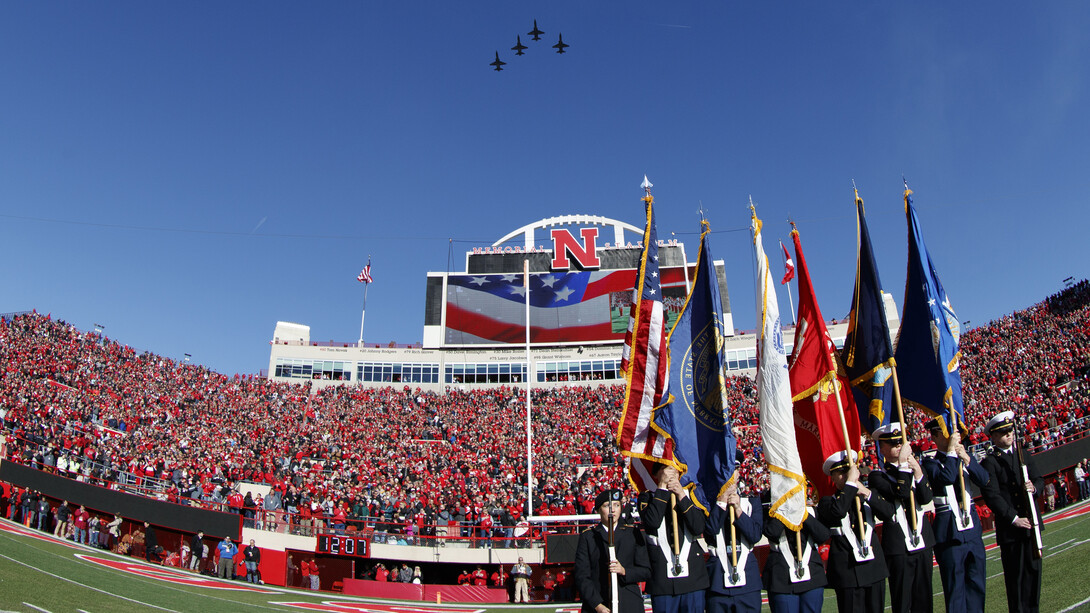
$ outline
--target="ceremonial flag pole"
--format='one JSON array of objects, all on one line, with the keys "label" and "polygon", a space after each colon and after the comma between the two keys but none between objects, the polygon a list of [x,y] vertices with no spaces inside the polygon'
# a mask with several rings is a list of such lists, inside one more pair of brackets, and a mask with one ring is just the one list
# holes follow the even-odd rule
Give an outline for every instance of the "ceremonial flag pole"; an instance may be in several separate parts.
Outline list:
[{"label": "ceremonial flag pole", "polygon": [[[800,455],[806,455],[803,465],[813,475],[823,474],[821,465],[826,457],[842,450],[851,464],[856,467],[857,461],[851,457],[859,446],[859,424],[846,376],[836,354],[836,348],[829,334],[819,307],[802,248],[799,233],[792,222],[792,237],[796,254],[800,299],[793,357],[789,370]],[[866,556],[865,532],[859,496],[854,498],[860,546]],[[813,481],[821,495],[831,495],[836,491],[828,477]],[[840,432],[835,432],[835,424],[829,414],[835,411]],[[829,400],[830,395],[835,399],[835,407]],[[845,407],[852,411],[849,416]]]},{"label": "ceremonial flag pole", "polygon": [[[894,389],[893,398],[897,411],[898,421],[901,425],[900,432],[902,446],[909,445],[907,437],[907,425],[905,421],[904,414],[903,404],[900,391],[898,378],[896,369],[892,371],[893,391]],[[910,538],[912,543],[916,544],[922,536],[918,526],[918,511],[916,507],[915,494],[915,488],[909,488],[909,502],[910,512],[908,518],[911,534]]]},{"label": "ceremonial flag pole", "polygon": [[762,224],[750,199],[751,227],[757,264],[758,290],[756,297],[759,329],[757,340],[758,367],[757,372],[758,403],[760,414],[760,431],[770,475],[771,504],[768,515],[781,521],[793,531],[799,532],[808,514],[806,503],[806,480],[797,448],[789,378],[782,328],[774,284],[762,240],[761,230]]},{"label": "ceremonial flag pole", "polygon": [[[908,228],[908,267],[902,316],[895,355],[899,378],[907,381],[902,401],[936,418],[945,435],[951,436],[953,431],[965,432],[961,378],[959,370],[961,354],[959,347],[960,322],[942,285],[921,234],[918,220],[910,198],[912,192],[905,181],[904,204]],[[965,490],[964,470],[959,459],[958,486],[962,493],[960,504],[960,521],[963,526],[971,520],[968,495]]]},{"label": "ceremonial flag pole", "polygon": [[737,443],[732,430],[727,397],[724,308],[715,273],[709,238],[711,226],[702,218],[700,243],[691,289],[669,335],[671,400],[654,411],[651,427],[673,442],[673,466],[678,469],[680,484],[689,491],[694,504],[706,513],[735,478]]},{"label": "ceremonial flag pole", "polygon": [[888,322],[886,318],[883,293],[865,216],[864,203],[854,189],[857,218],[857,269],[847,334],[841,356],[852,388],[861,427],[870,434],[889,422],[889,408],[892,403],[892,386],[885,385],[892,376],[895,365]]},{"label": "ceremonial flag pole", "polygon": [[671,464],[673,460],[673,441],[652,426],[652,413],[670,400],[669,379],[670,361],[664,304],[661,295],[661,283],[659,272],[657,232],[650,188],[653,186],[645,175],[643,183],[646,222],[637,280],[622,357],[622,370],[625,375],[626,387],[622,414],[617,433],[617,443],[621,452],[628,460],[628,478],[633,487],[640,492],[658,488],[645,463]]},{"label": "ceremonial flag pole", "polygon": [[[1035,548],[1034,557],[1039,559],[1043,557],[1043,543],[1041,530],[1041,526],[1034,494],[1027,488],[1024,493],[1028,500],[1028,504],[1030,511],[1030,519],[1034,540]],[[1023,447],[1020,441],[1022,434],[1016,427],[1014,444],[1017,451],[1017,458],[1022,478],[1024,484],[1031,484],[1031,480],[1025,460]]]},{"label": "ceremonial flag pole", "polygon": [[[798,323],[795,329],[794,346],[789,368],[798,447],[803,467],[820,496],[834,495],[835,488],[831,480],[823,473],[822,464],[831,454],[847,449],[858,450],[860,427],[849,383],[820,309],[802,248],[799,232],[793,228],[791,234],[794,244],[798,286],[799,290]],[[841,427],[842,423],[847,426],[847,432]]]},{"label": "ceremonial flag pole", "polygon": [[[613,513],[613,506],[612,501],[607,502],[610,510],[608,516],[608,554],[611,563],[617,561],[615,542],[615,523],[616,519]],[[619,613],[619,579],[617,573],[610,572],[611,586],[611,613],[615,612]]]},{"label": "ceremonial flag pole", "polygon": [[363,303],[363,307],[361,311],[361,326],[358,344],[359,348],[363,346],[363,342],[364,322],[366,306],[367,292],[369,286],[372,281],[371,270],[371,256],[369,255],[367,264],[357,277],[357,280],[365,284],[365,291]]}]

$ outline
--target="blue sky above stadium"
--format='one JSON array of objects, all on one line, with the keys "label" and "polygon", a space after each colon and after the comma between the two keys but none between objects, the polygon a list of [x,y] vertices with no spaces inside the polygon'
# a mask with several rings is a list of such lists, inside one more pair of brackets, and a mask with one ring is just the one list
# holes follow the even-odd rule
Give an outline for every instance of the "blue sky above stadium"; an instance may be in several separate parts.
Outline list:
[{"label": "blue sky above stadium", "polygon": [[[788,216],[797,221],[823,313],[840,319],[849,311],[855,264],[853,179],[864,197],[884,286],[901,306],[907,253],[901,177],[909,179],[928,245],[959,317],[978,325],[1060,290],[1064,277],[1087,277],[1090,109],[1090,3],[919,3],[550,2],[5,3],[0,9],[0,254],[0,313],[38,308],[88,330],[101,322],[111,338],[177,359],[185,353],[219,371],[252,373],[268,366],[268,342],[278,319],[311,325],[313,340],[356,340],[364,287],[354,279],[371,254],[375,281],[368,292],[366,341],[420,341],[426,271],[463,270],[465,252],[540,218],[584,212],[642,225],[642,175],[654,182],[660,238],[679,237],[695,260],[700,208],[711,222],[715,257],[724,259],[735,324],[754,328],[754,265],[748,228],[748,197],[758,204],[774,269],[781,270],[774,238],[788,239]],[[538,43],[526,36],[535,18],[546,33]],[[562,56],[550,48],[560,32],[571,47]],[[529,50],[519,58],[511,50],[519,33]],[[499,74],[489,67],[496,51],[507,64]]]}]

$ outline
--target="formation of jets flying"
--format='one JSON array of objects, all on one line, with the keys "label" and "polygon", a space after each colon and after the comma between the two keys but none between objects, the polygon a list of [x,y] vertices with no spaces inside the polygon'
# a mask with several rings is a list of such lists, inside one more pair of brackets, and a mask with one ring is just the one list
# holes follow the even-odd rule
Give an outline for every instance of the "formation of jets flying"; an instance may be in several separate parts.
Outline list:
[{"label": "formation of jets flying", "polygon": [[[529,48],[521,43],[521,35],[516,35],[516,45],[510,48],[518,56],[525,55],[525,50]],[[535,18],[533,22],[533,29],[527,33],[533,41],[538,41],[545,32],[539,29]],[[570,45],[563,43],[562,34],[558,34],[558,43],[552,46],[558,54],[563,54]],[[495,53],[495,60],[489,64],[494,70],[498,72],[503,70],[502,66],[507,65],[498,57],[498,50]]]}]

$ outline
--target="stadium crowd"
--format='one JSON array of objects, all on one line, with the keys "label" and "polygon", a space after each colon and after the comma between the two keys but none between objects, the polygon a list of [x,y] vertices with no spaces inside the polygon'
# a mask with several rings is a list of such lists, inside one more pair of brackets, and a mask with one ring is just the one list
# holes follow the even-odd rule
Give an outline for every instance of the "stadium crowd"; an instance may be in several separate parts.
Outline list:
[{"label": "stadium crowd", "polygon": [[[246,376],[228,376],[133,349],[34,312],[0,320],[0,414],[7,437],[5,457],[75,478],[114,483],[132,473],[142,480],[161,480],[160,497],[225,505],[253,522],[261,520],[260,510],[291,512],[304,527],[318,520],[336,530],[361,517],[417,538],[448,524],[465,536],[518,536],[520,523],[527,510],[524,390],[508,387],[435,393],[405,388],[328,387],[316,392],[308,383],[290,384]],[[1047,448],[1084,434],[1090,391],[1086,348],[1090,321],[1090,284],[1083,280],[1038,304],[964,333],[961,338],[965,408],[973,442],[981,442],[985,419],[999,410],[1014,409],[1025,425],[1024,443],[1033,448]],[[601,486],[623,482],[622,462],[614,441],[624,397],[623,385],[557,387],[533,390],[533,507],[538,516],[589,513]],[[745,459],[739,470],[744,492],[757,492],[768,485],[757,426],[756,390],[750,378],[729,377],[731,418]],[[908,416],[916,450],[929,447],[921,413]],[[243,495],[233,486],[243,480],[271,486],[263,500]]]}]

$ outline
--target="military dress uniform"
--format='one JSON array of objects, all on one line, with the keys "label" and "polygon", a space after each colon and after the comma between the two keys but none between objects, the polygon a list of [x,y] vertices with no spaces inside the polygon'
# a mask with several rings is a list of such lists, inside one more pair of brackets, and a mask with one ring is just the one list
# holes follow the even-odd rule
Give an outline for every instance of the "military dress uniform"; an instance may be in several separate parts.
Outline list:
[{"label": "military dress uniform", "polygon": [[764,533],[769,543],[769,552],[762,574],[762,581],[768,594],[769,607],[772,613],[819,613],[822,608],[827,577],[819,549],[820,545],[829,540],[831,531],[816,517],[811,507],[800,531],[801,541],[801,556],[797,544],[795,532],[791,530],[777,517],[769,517],[764,523]]},{"label": "military dress uniform", "polygon": [[[598,605],[604,605],[612,610],[612,597],[608,533],[606,527],[600,523],[581,533],[578,540],[574,565],[575,580],[582,602],[581,613],[593,613]],[[643,598],[639,583],[650,579],[651,571],[644,537],[633,526],[617,525],[613,533],[616,558],[625,570],[624,574],[617,574],[619,610],[611,613],[644,613]],[[619,490],[607,490],[596,497],[596,508],[601,507],[602,495],[620,497]]]},{"label": "military dress uniform", "polygon": [[[1035,612],[1039,610],[1042,570],[1042,560],[1039,556],[1033,531],[1012,525],[1016,518],[1031,518],[1030,497],[1025,487],[1021,464],[1014,446],[1004,450],[995,445],[981,464],[989,475],[989,484],[983,491],[985,501],[994,514],[997,542],[1000,547],[1009,612]],[[1013,412],[1005,411],[993,418],[986,429],[989,434],[1007,432],[1013,428]],[[1037,492],[1043,491],[1044,482],[1031,455],[1023,454],[1030,481]]]},{"label": "military dress uniform", "polygon": [[710,583],[706,596],[706,612],[711,613],[760,613],[762,583],[756,556],[752,548],[762,539],[764,511],[759,498],[742,498],[740,503],[741,511],[734,519],[736,539],[734,550],[738,563],[737,568],[733,567],[733,558],[731,550],[730,508],[724,503],[718,502],[710,508],[705,535],[712,553],[707,561],[707,571]]},{"label": "military dress uniform", "polygon": [[651,578],[647,585],[647,591],[651,595],[652,607],[656,613],[669,613],[704,610],[704,592],[710,585],[704,558],[704,549],[697,540],[702,536],[706,526],[706,517],[704,511],[694,503],[690,496],[675,497],[674,508],[678,518],[679,552],[676,561],[673,553],[674,535],[670,506],[671,494],[666,488],[640,493],[637,504],[642,526],[648,541],[648,555],[651,566]]},{"label": "military dress uniform", "polygon": [[[961,495],[972,496],[967,491],[963,492],[958,488],[958,473],[963,472],[965,482],[971,481],[983,489],[989,481],[988,474],[971,454],[968,465],[963,466],[957,456],[938,451],[933,457],[923,459],[921,466],[933,489],[935,508],[935,514],[932,524],[935,540],[934,554],[939,566],[946,607],[948,613],[983,612],[986,598],[986,563],[980,519],[972,500],[968,500],[968,517],[961,517]],[[930,430],[933,419],[926,427]]]},{"label": "military dress uniform", "polygon": [[[894,507],[893,519],[884,523],[881,542],[889,572],[889,581],[892,609],[894,613],[930,613],[933,609],[933,549],[935,540],[930,521],[921,509],[934,498],[925,474],[916,482],[911,466],[885,462],[881,470],[872,471],[868,477],[868,485],[875,493]],[[873,432],[878,440],[896,444],[900,439],[899,424],[894,423]],[[915,531],[911,517],[913,497],[915,504]]]},{"label": "military dress uniform", "polygon": [[[818,505],[818,518],[832,531],[827,570],[829,585],[836,590],[838,610],[842,613],[865,612],[881,613],[884,609],[885,581],[889,574],[881,544],[874,529],[877,518],[889,523],[894,513],[893,506],[873,492],[868,501],[858,498],[858,486],[849,481],[835,495],[822,497]],[[844,452],[838,452],[825,461],[825,474],[849,466]],[[856,512],[855,499],[860,501],[860,513]]]}]

